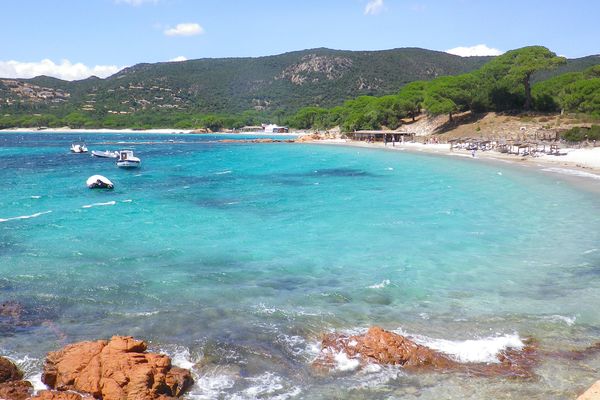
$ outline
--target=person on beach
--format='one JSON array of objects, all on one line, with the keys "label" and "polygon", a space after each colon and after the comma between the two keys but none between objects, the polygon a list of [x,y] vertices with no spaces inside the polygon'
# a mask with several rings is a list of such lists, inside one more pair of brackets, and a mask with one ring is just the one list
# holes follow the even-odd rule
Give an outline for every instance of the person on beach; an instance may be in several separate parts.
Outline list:
[{"label": "person on beach", "polygon": [[472,149],[471,153],[473,158],[475,157],[475,149]]}]

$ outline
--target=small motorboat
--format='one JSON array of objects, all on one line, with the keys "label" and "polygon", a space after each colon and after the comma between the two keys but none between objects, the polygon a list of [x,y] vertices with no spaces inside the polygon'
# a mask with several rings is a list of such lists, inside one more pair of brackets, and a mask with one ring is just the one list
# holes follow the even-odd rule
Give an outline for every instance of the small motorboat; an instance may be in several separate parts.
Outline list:
[{"label": "small motorboat", "polygon": [[99,151],[93,150],[92,152],[91,150],[91,155],[95,157],[104,158],[118,158],[118,152],[116,151]]},{"label": "small motorboat", "polygon": [[116,165],[121,168],[137,168],[141,166],[141,160],[137,157],[135,157],[132,150],[119,150]]},{"label": "small motorboat", "polygon": [[88,149],[85,144],[71,144],[70,151],[73,153],[87,153],[88,151]]},{"label": "small motorboat", "polygon": [[87,187],[91,189],[112,189],[114,188],[114,184],[107,178],[101,175],[94,175],[90,177],[89,177],[86,182]]}]

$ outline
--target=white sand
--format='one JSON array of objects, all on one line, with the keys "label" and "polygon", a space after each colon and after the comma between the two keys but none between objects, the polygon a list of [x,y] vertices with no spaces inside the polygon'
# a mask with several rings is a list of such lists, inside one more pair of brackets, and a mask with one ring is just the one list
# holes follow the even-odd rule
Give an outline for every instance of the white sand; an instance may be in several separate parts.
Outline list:
[{"label": "white sand", "polygon": [[568,153],[560,156],[544,155],[539,157],[521,156],[500,153],[495,151],[477,151],[474,158],[470,151],[457,149],[450,150],[450,144],[426,144],[410,142],[398,143],[393,146],[390,142],[386,145],[380,142],[370,143],[346,140],[322,140],[308,143],[323,144],[337,144],[367,148],[376,148],[394,151],[403,151],[420,152],[467,158],[475,160],[500,160],[516,164],[541,168],[545,171],[575,176],[591,178],[600,182],[600,147],[585,149],[574,149],[562,148],[560,153]]}]

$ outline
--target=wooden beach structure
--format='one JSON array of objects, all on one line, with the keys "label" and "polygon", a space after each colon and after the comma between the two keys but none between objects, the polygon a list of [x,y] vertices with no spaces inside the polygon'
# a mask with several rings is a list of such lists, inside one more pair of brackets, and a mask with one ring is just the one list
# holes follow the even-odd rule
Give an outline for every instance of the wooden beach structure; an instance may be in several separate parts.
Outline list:
[{"label": "wooden beach structure", "polygon": [[403,131],[394,131],[372,130],[361,130],[347,133],[346,134],[347,136],[356,141],[360,141],[392,143],[399,143],[407,141],[413,141],[415,137],[415,133]]}]

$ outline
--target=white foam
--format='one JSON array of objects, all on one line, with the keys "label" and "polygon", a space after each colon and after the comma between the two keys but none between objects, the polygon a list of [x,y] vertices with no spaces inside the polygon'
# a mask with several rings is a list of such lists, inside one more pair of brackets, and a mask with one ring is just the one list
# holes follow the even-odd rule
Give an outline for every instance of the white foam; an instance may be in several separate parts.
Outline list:
[{"label": "white foam", "polygon": [[250,382],[251,386],[245,389],[241,392],[231,396],[231,399],[237,400],[248,399],[257,399],[266,398],[280,400],[284,400],[298,395],[302,392],[300,388],[294,387],[286,390],[281,377],[271,372],[266,372],[258,376],[246,378],[246,381]]},{"label": "white foam", "polygon": [[124,200],[122,200],[122,203],[130,203],[134,200],[128,199]]},{"label": "white foam", "polygon": [[600,180],[600,175],[583,171],[563,168],[553,167],[549,167],[551,168],[545,168],[541,170],[543,171],[555,173],[566,175],[582,177],[587,178]]},{"label": "white foam", "polygon": [[[192,370],[195,365],[200,361],[201,356],[193,356],[188,348],[184,346],[178,345],[165,345],[167,346],[160,347],[159,351],[168,355],[171,359],[173,365],[181,368],[188,369]],[[139,315],[152,315],[158,313],[158,311],[155,311],[147,313],[136,313]]]},{"label": "white foam", "polygon": [[458,362],[484,363],[499,363],[497,356],[501,351],[511,348],[516,349],[523,349],[524,343],[517,334],[507,334],[503,335],[490,337],[480,339],[462,340],[455,341],[442,339],[435,339],[419,335],[407,335],[417,343],[446,354]]},{"label": "white foam", "polygon": [[39,199],[43,196],[36,195],[32,195],[31,198],[34,199]]},{"label": "white foam", "polygon": [[7,357],[16,364],[19,369],[24,372],[24,380],[30,381],[33,387],[34,394],[41,390],[46,390],[47,386],[42,382],[41,364],[40,360],[26,355],[22,357]]},{"label": "white foam", "polygon": [[[129,317],[139,317],[157,315],[160,311],[156,310],[155,311],[141,312],[124,312],[120,313],[118,312],[112,313],[115,315],[119,315]],[[108,291],[111,288],[105,287],[99,287],[99,289]]]},{"label": "white foam", "polygon": [[18,220],[25,219],[35,218],[45,214],[51,213],[53,211],[44,211],[46,212],[41,212],[29,215],[20,216],[7,218],[5,219],[0,218],[0,222],[6,222],[14,220]]},{"label": "white foam", "polygon": [[551,315],[543,318],[554,322],[564,322],[567,326],[571,326],[575,324],[576,318],[576,316],[571,317],[559,315]]},{"label": "white foam", "polygon": [[379,289],[383,288],[387,286],[391,283],[389,279],[386,279],[381,282],[380,283],[369,286],[368,287],[368,288],[373,289]]},{"label": "white foam", "polygon": [[235,385],[236,381],[232,375],[227,373],[220,368],[216,368],[213,370],[203,374],[194,376],[194,380],[195,382],[186,397],[199,400],[210,400],[220,398],[226,398],[226,390],[231,388]]},{"label": "white foam", "polygon": [[99,203],[95,203],[87,205],[82,206],[82,208],[90,208],[100,206],[111,206],[116,204],[116,201],[108,201],[110,202]]},{"label": "white foam", "polygon": [[590,254],[598,251],[598,249],[594,248],[595,249],[590,249],[583,252],[583,254]]},{"label": "white foam", "polygon": [[215,175],[229,174],[233,172],[230,170],[226,170],[224,171],[216,172]]},{"label": "white foam", "polygon": [[355,358],[349,358],[345,352],[341,351],[333,356],[336,363],[335,369],[339,371],[352,371],[358,368],[360,364],[359,360]]}]

